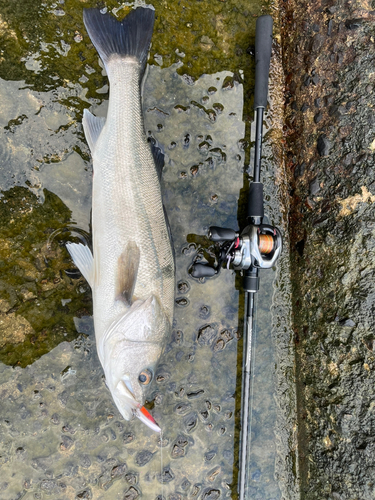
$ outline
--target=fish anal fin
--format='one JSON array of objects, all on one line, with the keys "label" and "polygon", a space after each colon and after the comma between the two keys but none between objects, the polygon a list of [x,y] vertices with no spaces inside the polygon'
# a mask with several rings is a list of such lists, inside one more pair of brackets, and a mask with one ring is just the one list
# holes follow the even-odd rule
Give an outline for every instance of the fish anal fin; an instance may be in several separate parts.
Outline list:
[{"label": "fish anal fin", "polygon": [[94,280],[94,261],[93,256],[89,247],[81,243],[67,243],[66,247],[73,260],[75,264],[78,268],[89,284],[91,288],[93,288]]},{"label": "fish anal fin", "polygon": [[85,109],[83,114],[83,118],[82,122],[86,139],[90,148],[91,153],[94,153],[95,145],[105,124],[105,118],[101,117],[95,117],[92,113]]},{"label": "fish anal fin", "polygon": [[129,241],[125,250],[120,256],[118,262],[118,275],[117,298],[123,300],[130,305],[132,302],[133,296],[140,260],[140,249],[134,241]]}]

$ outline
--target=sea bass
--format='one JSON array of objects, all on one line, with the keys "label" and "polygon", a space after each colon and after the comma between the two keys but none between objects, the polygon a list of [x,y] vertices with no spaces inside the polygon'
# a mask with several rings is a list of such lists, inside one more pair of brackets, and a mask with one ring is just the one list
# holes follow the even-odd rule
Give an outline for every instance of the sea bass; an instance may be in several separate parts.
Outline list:
[{"label": "sea bass", "polygon": [[84,131],[93,157],[92,226],[93,240],[93,255],[86,245],[71,243],[66,246],[75,263],[91,286],[93,298],[94,324],[98,355],[106,376],[106,383],[122,416],[128,420],[135,415],[156,432],[161,429],[144,407],[144,388],[152,378],[154,369],[163,349],[165,338],[170,334],[173,317],[175,277],[174,260],[169,230],[162,203],[160,176],[164,158],[159,149],[147,141],[144,129],[141,102],[141,86],[154,25],[154,9],[141,7],[130,12],[121,23],[109,14],[102,14],[99,9],[84,9],[84,21],[87,31],[105,66],[110,84],[109,106],[106,119],[96,117],[85,109],[83,120]]}]

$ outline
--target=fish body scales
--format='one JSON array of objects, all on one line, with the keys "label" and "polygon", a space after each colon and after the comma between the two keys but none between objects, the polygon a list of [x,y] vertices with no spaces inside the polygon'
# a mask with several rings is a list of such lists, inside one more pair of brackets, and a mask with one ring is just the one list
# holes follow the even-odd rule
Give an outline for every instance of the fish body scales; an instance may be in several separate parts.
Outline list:
[{"label": "fish body scales", "polygon": [[140,68],[136,61],[118,60],[114,59],[109,62],[111,74],[111,91],[106,122],[94,152],[93,203],[93,216],[94,238],[93,245],[96,268],[96,286],[94,292],[94,306],[99,312],[95,317],[95,328],[98,336],[102,336],[113,320],[126,306],[117,299],[118,261],[128,242],[135,241],[140,250],[141,256],[134,293],[135,298],[144,299],[153,293],[158,296],[172,322],[173,312],[174,274],[173,256],[162,204],[160,185],[152,154],[144,133],[139,82]]}]

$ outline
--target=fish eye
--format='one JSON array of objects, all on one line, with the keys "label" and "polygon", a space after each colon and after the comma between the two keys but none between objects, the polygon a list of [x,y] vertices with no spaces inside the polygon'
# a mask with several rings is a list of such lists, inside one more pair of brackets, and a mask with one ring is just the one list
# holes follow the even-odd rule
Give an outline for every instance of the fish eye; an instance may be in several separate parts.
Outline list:
[{"label": "fish eye", "polygon": [[145,385],[149,384],[152,378],[152,374],[148,369],[144,369],[139,375],[138,379],[141,384]]}]

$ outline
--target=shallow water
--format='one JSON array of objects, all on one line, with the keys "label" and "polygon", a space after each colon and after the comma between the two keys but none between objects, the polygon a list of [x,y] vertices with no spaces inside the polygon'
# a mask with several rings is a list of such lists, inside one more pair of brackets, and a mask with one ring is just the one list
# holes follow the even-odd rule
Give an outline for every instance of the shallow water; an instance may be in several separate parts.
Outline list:
[{"label": "shallow water", "polygon": [[[2,216],[0,262],[3,271],[0,286],[0,392],[3,403],[0,409],[0,495],[3,500],[42,498],[163,498],[171,500],[182,498],[236,498],[236,480],[240,394],[241,338],[243,298],[235,273],[223,270],[218,277],[201,282],[190,277],[188,270],[195,258],[212,255],[212,246],[204,235],[211,224],[238,229],[238,201],[245,180],[246,126],[243,117],[244,88],[239,77],[225,70],[193,78],[185,76],[186,67],[198,73],[201,66],[194,67],[194,52],[179,50],[178,62],[167,67],[150,66],[144,90],[145,129],[162,145],[167,155],[163,176],[163,193],[176,251],[176,303],[174,328],[149,390],[148,405],[163,429],[162,439],[140,423],[122,420],[104,384],[102,369],[97,357],[91,315],[91,298],[88,284],[76,273],[63,244],[71,237],[89,233],[92,167],[80,123],[83,106],[102,116],[106,114],[105,83],[92,53],[89,67],[67,82],[57,78],[55,87],[43,89],[38,76],[48,62],[35,51],[23,59],[19,74],[29,71],[35,82],[0,80],[1,124],[4,128],[0,160],[1,212]],[[287,246],[278,268],[261,275],[258,309],[248,498],[276,499],[296,497],[296,480],[293,474],[293,358],[288,311],[288,265]],[[266,212],[272,224],[286,228],[281,204],[283,177],[280,152],[273,146],[280,130],[279,89],[275,83],[270,90],[271,109],[266,120],[263,172],[266,195]],[[48,4],[51,14],[62,18],[61,9],[78,19],[78,5]],[[272,71],[276,81],[280,81],[277,53]],[[69,52],[60,48],[57,57],[69,59]],[[210,69],[216,55],[204,55]],[[232,24],[222,22],[219,34]],[[252,11],[259,14],[262,6],[254,4]],[[67,61],[61,68],[61,77],[66,71]],[[253,36],[254,23],[249,28],[249,37]],[[101,92],[95,95],[94,80]],[[56,52],[50,57],[56,67]],[[222,37],[229,44],[229,34]]]}]

